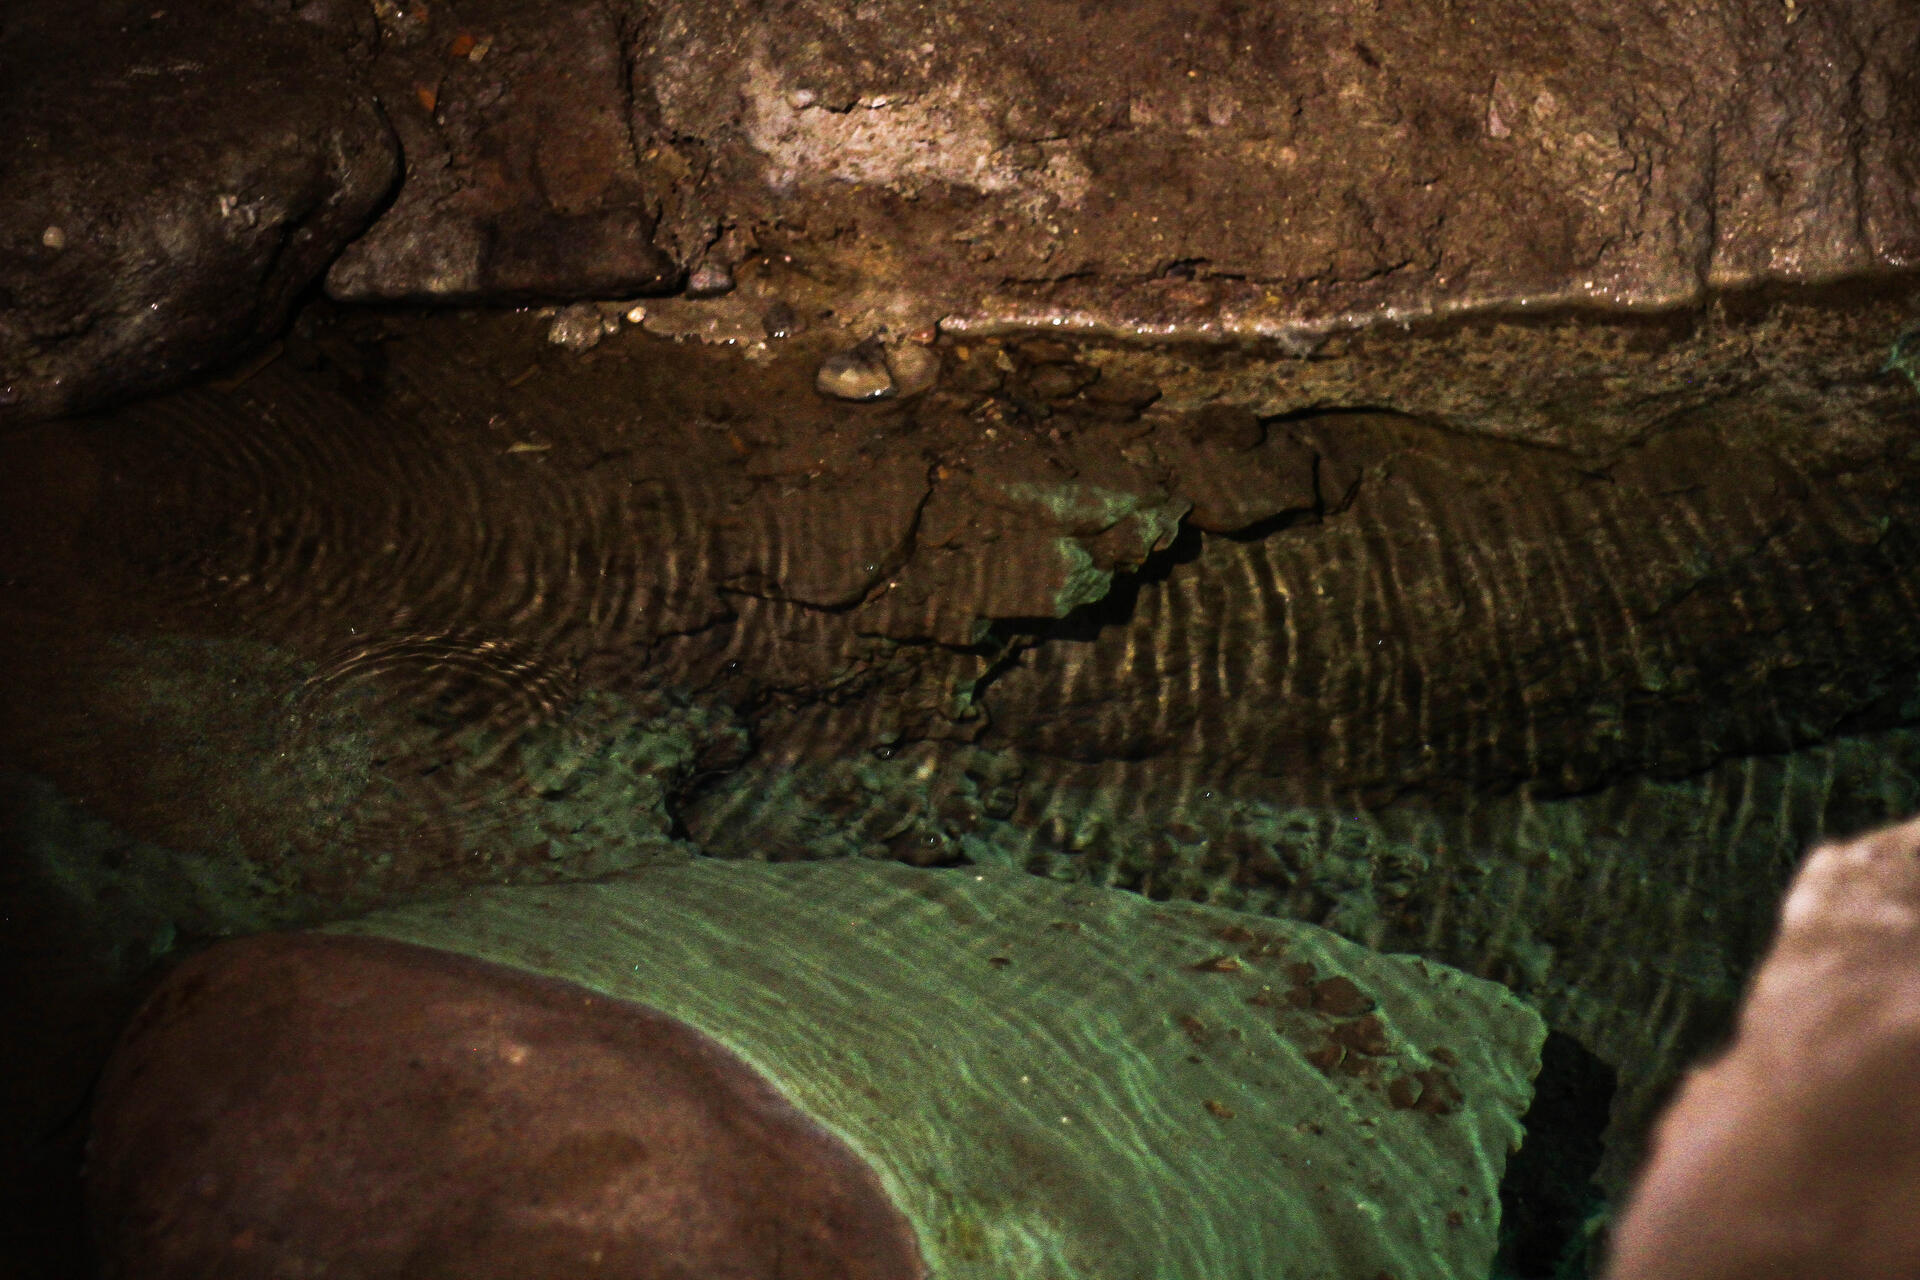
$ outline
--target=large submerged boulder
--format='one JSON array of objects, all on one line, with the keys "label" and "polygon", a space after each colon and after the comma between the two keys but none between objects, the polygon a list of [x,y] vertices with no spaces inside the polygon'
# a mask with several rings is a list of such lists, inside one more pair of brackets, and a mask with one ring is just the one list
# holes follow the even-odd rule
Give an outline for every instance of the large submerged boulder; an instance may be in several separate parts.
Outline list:
[{"label": "large submerged boulder", "polygon": [[520,1276],[599,1272],[635,1277],[738,1274],[859,1280],[917,1280],[922,1273],[910,1233],[860,1159],[793,1108],[740,1060],[679,1021],[572,986],[439,952],[365,940],[295,935],[254,938],[188,964],[135,1020],[100,1108],[89,1179],[101,1216],[106,1274],[127,1277],[306,1274]]},{"label": "large submerged boulder", "polygon": [[1381,956],[1312,927],[992,871],[920,871],[881,861],[778,865],[702,862],[591,884],[493,890],[376,915],[320,934],[260,938],[216,949],[178,969],[135,1021],[100,1089],[90,1177],[103,1254],[117,1277],[283,1275],[293,1267],[486,1276],[630,1258],[643,1276],[701,1274],[751,1262],[763,1276],[955,1277],[1296,1276],[1484,1277],[1495,1247],[1498,1184],[1525,1110],[1544,1032],[1537,1015],[1497,986],[1412,957]]}]

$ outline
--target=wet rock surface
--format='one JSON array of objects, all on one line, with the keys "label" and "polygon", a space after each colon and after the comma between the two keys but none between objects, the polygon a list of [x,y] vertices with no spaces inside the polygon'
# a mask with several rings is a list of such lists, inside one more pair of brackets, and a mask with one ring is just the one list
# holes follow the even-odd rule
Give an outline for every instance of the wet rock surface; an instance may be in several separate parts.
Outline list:
[{"label": "wet rock surface", "polygon": [[1758,286],[1899,274],[1920,264],[1920,209],[1915,200],[1920,18],[1895,0],[1828,10],[1752,0],[1711,10],[1592,2],[1545,17],[1514,0],[1422,5],[1393,15],[1181,0],[1089,22],[1074,4],[920,6],[879,0],[850,11],[823,3],[573,7],[469,2],[391,10],[374,63],[382,100],[407,144],[409,179],[398,204],[330,277],[335,296],[356,298],[604,295],[671,287],[687,269],[726,274],[755,260],[792,263],[849,318],[977,331],[1040,325],[1156,337],[1264,336],[1305,352],[1334,332],[1426,317],[1545,308],[1662,309]]},{"label": "wet rock surface", "polygon": [[[1195,538],[1191,559],[1140,590],[1127,617],[1084,638],[1053,640],[995,679],[984,701],[997,732],[1040,751],[1079,760],[1184,756],[1207,775],[1249,769],[1328,793],[1384,799],[1409,791],[1496,790],[1526,781],[1542,793],[1587,791],[1627,772],[1677,779],[1726,757],[1794,750],[1835,734],[1901,724],[1920,703],[1920,633],[1901,566],[1914,562],[1919,495],[1910,469],[1907,415],[1889,416],[1879,437],[1824,449],[1819,460],[1765,443],[1744,424],[1707,417],[1601,461],[1447,436],[1414,419],[1351,413],[1288,423],[1290,449],[1351,483],[1342,511],[1257,538]],[[1869,650],[1828,629],[1839,618],[1878,637]],[[1296,497],[1292,510],[1314,516],[1313,502]]]},{"label": "wet rock surface", "polygon": [[381,111],[352,73],[348,52],[359,34],[348,10],[317,10],[312,20],[242,2],[176,8],[104,2],[11,5],[0,33],[0,135],[7,138],[4,179],[11,196],[0,204],[0,423],[78,410],[179,382],[274,336],[296,298],[366,224],[399,175],[399,155]]},{"label": "wet rock surface", "polygon": [[873,1174],[852,1151],[797,1110],[746,1063],[678,1020],[568,984],[440,952],[375,940],[283,935],[230,944],[182,965],[134,1018],[101,1085],[87,1174],[104,1273],[120,1277],[281,1276],[292,1270],[510,1277],[598,1269],[639,1277],[745,1273],[790,1279],[909,1280],[922,1272],[914,1237]]},{"label": "wet rock surface", "polygon": [[1712,7],[1590,3],[1545,14],[1521,3],[1427,4],[1385,12],[1186,0],[1087,17],[1077,4],[920,6],[883,0],[857,7],[735,3],[663,5],[642,33],[634,61],[639,131],[698,175],[662,230],[669,241],[720,224],[906,296],[896,302],[981,325],[1057,320],[1098,330],[1168,335],[1260,332],[1306,339],[1328,327],[1489,307],[1577,302],[1639,308],[1699,302],[1708,291],[1909,268],[1920,258],[1920,206],[1915,205],[1918,17],[1896,2],[1818,11],[1755,1]]},{"label": "wet rock surface", "polygon": [[[1484,1274],[1495,1242],[1497,1184],[1539,1056],[1540,1019],[1500,987],[1409,957],[1382,957],[1311,926],[1052,883],[1014,871],[936,873],[858,860],[782,867],[704,862],[591,885],[474,894],[358,919],[325,935],[271,935],[217,947],[177,968],[133,1020],[102,1083],[89,1176],[109,1275],[280,1274],[295,1266],[492,1275],[621,1262],[643,1277],[743,1265],[769,1276],[853,1275],[1000,1274],[1024,1257],[1059,1275],[1096,1277],[1188,1258],[1210,1273],[1240,1262],[1325,1271],[1331,1258],[1468,1279]],[[1373,1204],[1420,1204],[1382,1232]]]},{"label": "wet rock surface", "polygon": [[376,5],[381,36],[367,72],[406,154],[407,176],[393,207],[331,266],[326,287],[337,298],[359,301],[506,301],[624,296],[665,291],[679,282],[684,272],[653,241],[661,194],[643,182],[630,129],[622,25],[638,19],[623,6],[502,1],[491,3]]},{"label": "wet rock surface", "polygon": [[[1412,957],[1378,955],[1310,926],[1049,881],[1011,869],[917,870],[879,859],[776,865],[700,861],[594,884],[483,891],[342,923],[339,930],[424,944],[542,970],[662,1010],[737,1050],[801,1108],[865,1155],[914,1227],[930,1275],[1002,1275],[1025,1267],[1078,1280],[1137,1272],[1368,1274],[1376,1269],[1479,1280],[1494,1248],[1495,1187],[1539,1056],[1539,1019],[1500,987]],[[1392,1202],[1412,1210],[1382,1222],[1376,1208]]]},{"label": "wet rock surface", "polygon": [[860,402],[890,398],[898,393],[880,344],[871,340],[845,352],[837,353],[823,361],[816,376],[816,389],[824,395],[837,399]]},{"label": "wet rock surface", "polygon": [[[1920,803],[1914,723],[1912,386],[1884,361],[1902,314],[1803,302],[1749,318],[1714,313],[1663,351],[1689,361],[1792,348],[1808,333],[1850,332],[1863,358],[1827,369],[1823,395],[1730,379],[1699,390],[1644,440],[1571,451],[1478,437],[1413,413],[1271,414],[1223,391],[1262,385],[1268,356],[1200,357],[1049,339],[938,341],[942,381],[920,397],[858,405],[819,397],[813,379],[845,334],[819,329],[745,348],[656,335],[652,305],[584,350],[553,345],[546,316],[308,314],[273,361],[242,382],[182,391],[76,428],[59,423],[8,438],[3,487],[9,767],[38,775],[36,885],[153,942],[320,918],[459,885],[569,881],[705,854],[784,859],[861,855],[925,865],[981,864],[1314,920],[1370,945],[1419,951],[1512,985],[1622,1074],[1609,1176],[1619,1185],[1653,1105],[1688,1056],[1720,1034],[1796,851]],[[147,844],[139,857],[65,846],[57,831],[103,819]],[[1463,331],[1450,358],[1487,350]]]}]

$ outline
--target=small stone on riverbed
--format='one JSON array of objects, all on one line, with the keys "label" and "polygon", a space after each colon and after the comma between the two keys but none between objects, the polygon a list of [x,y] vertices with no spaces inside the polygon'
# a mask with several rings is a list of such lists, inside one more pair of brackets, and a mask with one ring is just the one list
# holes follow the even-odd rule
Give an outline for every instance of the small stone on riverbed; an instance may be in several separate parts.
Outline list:
[{"label": "small stone on riverbed", "polygon": [[904,342],[885,353],[885,361],[894,385],[895,393],[903,398],[919,394],[931,388],[937,380],[941,369],[940,357],[932,348],[915,342]]},{"label": "small stone on riverbed", "polygon": [[898,393],[884,348],[877,339],[870,339],[849,350],[830,356],[821,365],[816,376],[816,389],[825,396],[844,400],[864,402],[888,398]]},{"label": "small stone on riverbed", "polygon": [[563,308],[553,317],[548,333],[548,341],[573,351],[584,351],[596,345],[607,335],[618,330],[620,321],[616,316],[607,316],[593,303],[578,303]]},{"label": "small stone on riverbed", "polygon": [[766,311],[762,318],[762,327],[769,339],[783,339],[800,332],[804,326],[791,304],[777,299]]}]

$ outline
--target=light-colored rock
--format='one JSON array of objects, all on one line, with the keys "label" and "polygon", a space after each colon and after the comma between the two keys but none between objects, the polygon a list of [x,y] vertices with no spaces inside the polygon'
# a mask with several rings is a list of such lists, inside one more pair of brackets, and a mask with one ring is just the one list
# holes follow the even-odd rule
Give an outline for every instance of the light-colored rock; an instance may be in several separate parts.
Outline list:
[{"label": "light-colored rock", "polygon": [[870,340],[851,349],[827,357],[819,367],[814,385],[821,394],[832,398],[860,402],[892,398],[897,392],[884,349],[878,342]]},{"label": "light-colored rock", "polygon": [[597,345],[610,334],[619,330],[619,317],[605,314],[593,303],[577,303],[560,309],[554,316],[548,330],[548,341],[572,351],[585,351]]},{"label": "light-colored rock", "polygon": [[1912,1275],[1920,1249],[1920,894],[1920,820],[1817,849],[1802,867],[1781,910],[1779,934],[1746,999],[1734,1040],[1724,1055],[1692,1074],[1657,1128],[1651,1161],[1615,1234],[1613,1280],[1891,1280]]}]

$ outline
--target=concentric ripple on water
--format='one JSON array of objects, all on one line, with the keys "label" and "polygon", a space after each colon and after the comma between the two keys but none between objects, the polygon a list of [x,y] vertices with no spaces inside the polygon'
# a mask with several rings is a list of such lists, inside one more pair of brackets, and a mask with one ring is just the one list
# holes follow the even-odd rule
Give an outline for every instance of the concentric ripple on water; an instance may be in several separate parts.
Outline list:
[{"label": "concentric ripple on water", "polygon": [[342,815],[358,840],[382,847],[453,837],[470,841],[481,825],[507,822],[535,785],[526,754],[561,723],[577,697],[570,672],[513,641],[448,634],[400,634],[355,643],[326,663],[309,679],[293,711],[283,755],[312,765],[318,752],[330,755],[339,773],[326,780],[341,788],[363,788],[344,803]]}]

